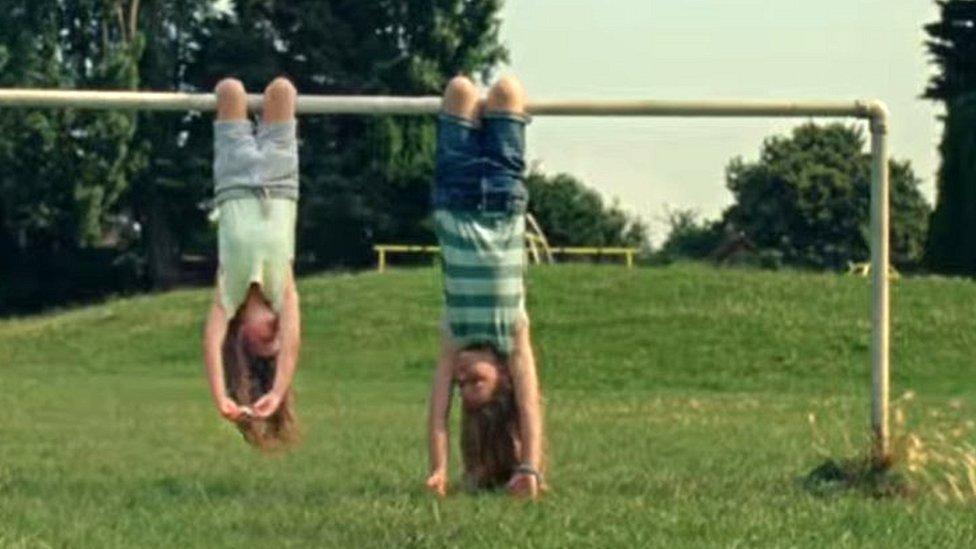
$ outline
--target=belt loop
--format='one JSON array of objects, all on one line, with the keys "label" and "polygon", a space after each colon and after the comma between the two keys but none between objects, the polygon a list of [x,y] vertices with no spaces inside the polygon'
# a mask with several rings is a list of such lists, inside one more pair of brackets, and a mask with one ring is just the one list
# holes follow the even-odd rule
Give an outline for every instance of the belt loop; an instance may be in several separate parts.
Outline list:
[{"label": "belt loop", "polygon": [[260,190],[261,197],[260,198],[262,211],[265,218],[270,217],[270,191],[268,187],[262,186]]},{"label": "belt loop", "polygon": [[481,192],[481,200],[479,208],[480,211],[484,212],[488,210],[488,203],[487,180],[483,176],[480,180]]}]

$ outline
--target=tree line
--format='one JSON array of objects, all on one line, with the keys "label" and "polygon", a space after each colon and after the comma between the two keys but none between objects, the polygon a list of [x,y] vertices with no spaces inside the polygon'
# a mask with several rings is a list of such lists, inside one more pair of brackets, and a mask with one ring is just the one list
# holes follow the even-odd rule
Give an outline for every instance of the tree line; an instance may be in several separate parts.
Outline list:
[{"label": "tree line", "polygon": [[[433,95],[456,73],[487,81],[509,57],[499,38],[501,0],[290,0],[240,0],[226,5],[203,0],[11,0],[0,13],[0,87],[209,91],[222,76],[236,76],[255,94],[275,75],[289,76],[302,93]],[[21,311],[124,291],[161,288],[213,276],[215,233],[206,216],[211,193],[212,117],[202,113],[0,109],[0,312]],[[689,211],[672,211],[670,234],[657,257],[707,257],[735,237],[748,242],[758,263],[835,269],[868,257],[870,167],[863,130],[853,126],[805,124],[786,136],[768,137],[757,160],[732,159],[725,180],[735,202],[715,221],[702,221]],[[434,239],[428,217],[435,139],[434,121],[428,118],[401,117],[325,116],[300,119],[301,190],[298,270],[364,267],[373,261],[371,246],[382,241],[429,243]],[[920,182],[907,161],[891,161],[893,259],[898,266],[959,274],[976,274],[976,67],[976,0],[953,0],[938,2],[941,19],[926,26],[928,50],[937,71],[922,96],[946,105],[937,201],[933,210],[919,193]],[[647,227],[570,174],[529,173],[530,207],[555,245],[647,245]]]},{"label": "tree line", "polygon": [[[865,151],[865,137],[859,128],[840,125],[817,126],[810,123],[794,130],[791,135],[767,138],[756,162],[735,159],[728,165],[726,183],[735,201],[716,221],[701,220],[692,210],[674,210],[669,217],[670,235],[659,253],[666,258],[707,258],[725,240],[738,237],[750,243],[751,251],[746,258],[764,265],[790,265],[819,268],[843,268],[849,262],[867,261],[869,254],[869,232],[870,160]],[[936,71],[921,97],[942,103],[945,109],[943,138],[940,147],[941,165],[937,178],[937,201],[933,211],[919,191],[920,182],[908,161],[891,161],[891,227],[892,261],[899,267],[947,274],[976,275],[976,62],[976,0],[937,1],[941,19],[924,27],[929,37],[926,46]]]}]

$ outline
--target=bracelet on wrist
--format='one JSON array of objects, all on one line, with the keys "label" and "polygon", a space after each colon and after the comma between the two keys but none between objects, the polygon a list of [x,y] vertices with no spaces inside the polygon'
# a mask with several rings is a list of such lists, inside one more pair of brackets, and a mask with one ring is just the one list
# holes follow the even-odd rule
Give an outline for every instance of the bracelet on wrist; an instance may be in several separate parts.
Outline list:
[{"label": "bracelet on wrist", "polygon": [[514,472],[517,474],[528,475],[534,476],[539,484],[543,484],[543,476],[537,469],[533,467],[529,464],[521,464],[516,467]]}]

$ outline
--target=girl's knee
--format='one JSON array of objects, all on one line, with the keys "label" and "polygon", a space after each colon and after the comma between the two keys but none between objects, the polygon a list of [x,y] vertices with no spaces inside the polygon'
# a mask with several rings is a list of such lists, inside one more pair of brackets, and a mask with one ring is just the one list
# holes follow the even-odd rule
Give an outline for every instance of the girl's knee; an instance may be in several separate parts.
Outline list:
[{"label": "girl's knee", "polygon": [[454,76],[446,86],[443,99],[443,109],[446,113],[467,118],[476,118],[480,98],[478,89],[470,79],[464,76]]},{"label": "girl's knee", "polygon": [[265,89],[265,96],[279,100],[293,100],[297,95],[297,91],[293,83],[288,78],[280,76],[272,80]]},{"label": "girl's knee", "polygon": [[487,106],[489,110],[498,110],[514,112],[523,112],[526,101],[526,95],[524,87],[519,79],[511,75],[505,75],[500,78],[492,87],[489,92],[487,102]]},{"label": "girl's knee", "polygon": [[218,119],[242,119],[247,117],[247,100],[246,91],[241,81],[235,78],[224,78],[216,85],[214,90],[217,100],[217,115]]},{"label": "girl's knee", "polygon": [[227,77],[218,82],[214,89],[218,101],[226,101],[240,98],[246,96],[246,91],[241,81],[235,78]]},{"label": "girl's knee", "polygon": [[290,80],[284,77],[277,77],[269,83],[265,90],[265,98],[263,110],[263,120],[266,122],[275,122],[288,121],[294,118],[297,93],[296,89]]},{"label": "girl's knee", "polygon": [[445,88],[445,97],[466,100],[477,99],[479,94],[476,85],[467,77],[463,75],[459,75],[454,77],[450,80]]}]

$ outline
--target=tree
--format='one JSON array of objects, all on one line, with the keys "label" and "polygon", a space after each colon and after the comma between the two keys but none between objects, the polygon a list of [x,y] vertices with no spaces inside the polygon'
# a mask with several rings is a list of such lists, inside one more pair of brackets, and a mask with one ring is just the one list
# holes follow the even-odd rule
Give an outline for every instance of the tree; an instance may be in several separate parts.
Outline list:
[{"label": "tree", "polygon": [[[130,146],[136,120],[132,113],[117,111],[36,110],[0,109],[0,240],[2,291],[0,308],[11,308],[67,300],[118,281],[119,270],[112,264],[113,254],[98,250],[104,239],[106,226],[117,209],[133,173],[142,166],[142,156]],[[136,64],[142,45],[131,25],[132,4],[121,0],[19,0],[6,3],[0,13],[0,87],[24,87],[133,89],[138,83]]]},{"label": "tree", "polygon": [[[69,248],[96,244],[102,235],[102,223],[126,188],[129,176],[140,161],[129,147],[135,124],[132,113],[63,110],[0,110],[0,160],[5,168],[0,175],[0,214],[6,239],[14,235],[20,249],[33,243]],[[138,80],[135,64],[141,45],[128,28],[123,1],[75,0],[70,2],[48,1],[15,1],[0,12],[0,86],[134,89]]]},{"label": "tree", "polygon": [[597,192],[587,187],[579,180],[571,175],[563,173],[550,176],[537,172],[531,172],[526,179],[526,185],[529,192],[529,211],[537,220],[545,233],[550,245],[559,246],[623,246],[644,247],[647,243],[647,229],[645,224],[622,211],[616,203],[605,205],[603,200]]},{"label": "tree", "polygon": [[[215,248],[215,237],[201,207],[212,196],[212,184],[209,176],[211,161],[207,156],[210,150],[210,135],[205,123],[211,119],[197,113],[144,111],[138,113],[137,131],[133,139],[133,147],[143,152],[147,160],[145,168],[134,174],[125,204],[145,230],[137,253],[148,268],[147,277],[154,288],[169,288],[181,280],[180,257],[183,252],[204,252]],[[199,55],[202,42],[226,13],[216,10],[211,0],[170,0],[144,3],[136,16],[137,28],[146,43],[138,64],[141,88],[157,91],[181,91],[193,88],[187,83],[187,72]]]},{"label": "tree", "polygon": [[[822,126],[808,124],[796,128],[789,137],[776,136],[766,139],[758,162],[747,162],[740,158],[733,160],[727,169],[727,186],[734,198],[734,204],[724,212],[722,223],[726,230],[740,231],[761,250],[772,250],[780,253],[787,264],[820,268],[843,268],[848,261],[863,261],[869,257],[870,189],[871,158],[864,152],[865,142],[861,129],[837,124]],[[919,183],[909,163],[891,161],[891,224],[892,262],[901,265],[914,265],[921,257],[925,236],[926,219],[930,210],[918,189]]]},{"label": "tree", "polygon": [[698,212],[692,209],[680,209],[674,210],[668,209],[666,215],[666,222],[669,228],[667,238],[657,253],[658,258],[668,261],[679,258],[684,259],[703,259],[709,256],[722,242],[723,234],[721,223],[717,221],[703,220]]},{"label": "tree", "polygon": [[976,275],[976,94],[954,100],[946,115],[943,140],[940,149],[942,160],[938,176],[938,195],[937,206],[931,217],[929,238],[926,249],[926,265],[937,272]]},{"label": "tree", "polygon": [[926,45],[939,72],[931,79],[923,97],[944,102],[946,109],[944,131],[940,151],[942,159],[937,185],[938,190],[936,207],[931,219],[930,236],[926,246],[926,262],[929,268],[940,272],[976,275],[976,239],[973,235],[976,230],[976,166],[974,162],[976,131],[976,64],[972,63],[976,56],[976,2],[956,0],[939,3],[941,20],[924,27],[931,38]]},{"label": "tree", "polygon": [[949,104],[959,97],[976,92],[976,64],[972,63],[976,56],[976,0],[949,0],[935,2],[939,7],[941,16],[939,21],[926,25],[925,30],[929,37],[926,46],[938,73],[931,79],[924,93],[924,97]]}]

